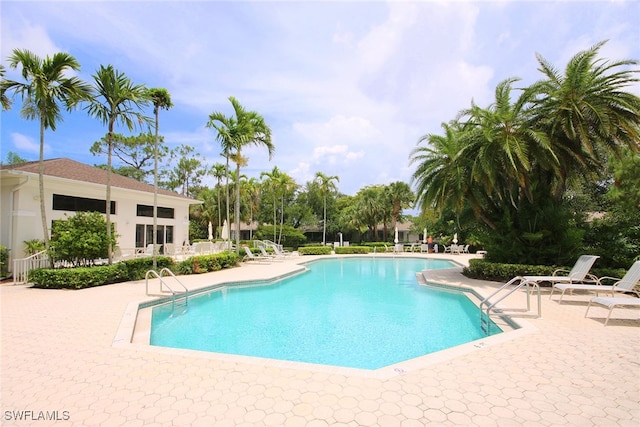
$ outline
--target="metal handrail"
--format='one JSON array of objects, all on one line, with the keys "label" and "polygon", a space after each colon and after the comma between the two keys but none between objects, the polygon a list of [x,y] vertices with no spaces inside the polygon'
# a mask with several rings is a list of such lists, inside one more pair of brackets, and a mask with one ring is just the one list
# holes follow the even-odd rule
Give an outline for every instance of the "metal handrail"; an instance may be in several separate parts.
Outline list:
[{"label": "metal handrail", "polygon": [[[151,296],[157,296],[157,295],[149,293],[149,276],[152,275],[159,279],[160,283],[160,292],[164,292],[163,290],[163,286],[167,287],[172,295],[172,306],[175,308],[176,296],[180,294],[184,294],[185,302],[185,306],[188,302],[188,290],[185,286],[175,275],[172,271],[165,267],[166,268],[161,269],[159,273],[154,270],[148,270],[145,275],[145,281],[146,295]],[[164,279],[163,273],[167,273],[174,278],[184,288],[184,292],[176,292]]]},{"label": "metal handrail", "polygon": [[[537,318],[541,317],[541,301],[540,288],[538,283],[534,281],[528,280],[520,276],[516,276],[480,302],[479,306],[481,313],[481,321],[484,326],[485,319],[490,319],[491,313],[504,313],[509,311],[518,312],[525,312],[529,313],[531,310],[531,304],[530,300],[531,292],[530,286],[534,287],[537,291]],[[526,309],[518,308],[498,308],[496,305],[524,286],[526,286],[527,299],[526,300]],[[518,282],[514,287],[504,294],[504,291],[510,286],[516,284],[514,283]],[[500,297],[494,301],[490,300],[496,296]],[[504,295],[499,296],[500,292]],[[486,305],[486,309],[482,308]],[[488,329],[484,332],[488,333]]]}]

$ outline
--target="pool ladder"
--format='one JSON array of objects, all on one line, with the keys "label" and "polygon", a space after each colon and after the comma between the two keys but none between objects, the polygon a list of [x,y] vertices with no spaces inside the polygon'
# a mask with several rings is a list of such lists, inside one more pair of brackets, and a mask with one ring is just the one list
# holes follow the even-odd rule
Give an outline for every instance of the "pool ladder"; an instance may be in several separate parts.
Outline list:
[{"label": "pool ladder", "polygon": [[[540,288],[537,282],[526,280],[522,277],[518,276],[512,279],[498,289],[479,303],[481,327],[484,333],[490,336],[491,321],[491,314],[498,315],[507,314],[513,317],[519,316],[522,317],[541,317],[541,303]],[[497,305],[522,287],[526,287],[526,308],[509,308],[497,307]],[[535,288],[537,295],[537,314],[532,313],[531,308],[531,294]]]},{"label": "pool ladder", "polygon": [[[172,308],[175,312],[176,307],[182,307],[183,309],[182,313],[187,312],[188,298],[188,290],[180,280],[175,275],[172,271],[167,268],[162,268],[159,273],[154,270],[147,271],[145,275],[146,287],[146,295],[151,296],[164,296],[168,293],[171,293]],[[149,275],[159,279],[160,285],[160,294],[153,294],[149,292]],[[170,276],[184,289],[179,291],[174,290],[167,282],[165,274]],[[168,291],[165,291],[165,286]]]}]

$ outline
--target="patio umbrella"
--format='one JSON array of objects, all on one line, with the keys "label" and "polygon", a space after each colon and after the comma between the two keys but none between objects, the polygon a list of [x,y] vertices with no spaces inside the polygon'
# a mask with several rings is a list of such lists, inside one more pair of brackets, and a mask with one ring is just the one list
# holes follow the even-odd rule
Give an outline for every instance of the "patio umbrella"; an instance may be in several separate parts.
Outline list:
[{"label": "patio umbrella", "polygon": [[457,233],[454,234],[453,243],[456,244],[458,243],[458,237]]},{"label": "patio umbrella", "polygon": [[427,244],[427,230],[428,229],[424,228],[423,233],[423,243]]},{"label": "patio umbrella", "polygon": [[396,225],[395,230],[395,235],[394,242],[397,244],[399,242],[398,235],[398,229]]},{"label": "patio umbrella", "polygon": [[209,221],[208,226],[208,240],[213,240],[212,228],[212,224],[211,221]]},{"label": "patio umbrella", "polygon": [[227,240],[229,239],[229,227],[226,220],[225,220],[222,227],[221,236],[222,239]]}]

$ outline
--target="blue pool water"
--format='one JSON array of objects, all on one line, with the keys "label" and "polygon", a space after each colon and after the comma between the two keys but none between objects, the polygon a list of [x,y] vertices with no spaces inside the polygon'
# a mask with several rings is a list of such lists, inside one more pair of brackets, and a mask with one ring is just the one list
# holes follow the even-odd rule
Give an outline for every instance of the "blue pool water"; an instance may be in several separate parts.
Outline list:
[{"label": "blue pool water", "polygon": [[187,313],[180,315],[172,314],[171,304],[154,307],[152,316],[151,345],[162,346],[365,369],[376,369],[481,338],[486,336],[480,328],[478,308],[463,294],[418,285],[415,273],[427,269],[449,268],[454,265],[450,261],[413,258],[379,258],[350,258],[321,260],[307,265],[310,271],[275,283],[250,286],[233,286],[190,298]]}]

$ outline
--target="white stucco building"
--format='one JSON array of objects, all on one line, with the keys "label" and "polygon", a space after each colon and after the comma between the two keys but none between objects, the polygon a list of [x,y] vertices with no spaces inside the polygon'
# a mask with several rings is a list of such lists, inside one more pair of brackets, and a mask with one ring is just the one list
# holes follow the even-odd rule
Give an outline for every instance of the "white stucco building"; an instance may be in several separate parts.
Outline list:
[{"label": "white stucco building", "polygon": [[[38,174],[39,163],[35,161],[22,164],[0,166],[1,195],[0,200],[0,244],[10,249],[11,260],[24,257],[24,241],[44,238],[40,213]],[[44,187],[46,216],[50,234],[52,222],[73,215],[78,211],[98,211],[106,214],[106,190],[107,174],[105,170],[64,158],[45,160]],[[153,242],[153,220],[154,186],[115,174],[111,174],[111,220],[118,235],[118,247],[123,248],[141,248]],[[158,243],[181,243],[189,239],[189,206],[201,202],[168,190],[158,189],[157,201],[158,209]]]}]

